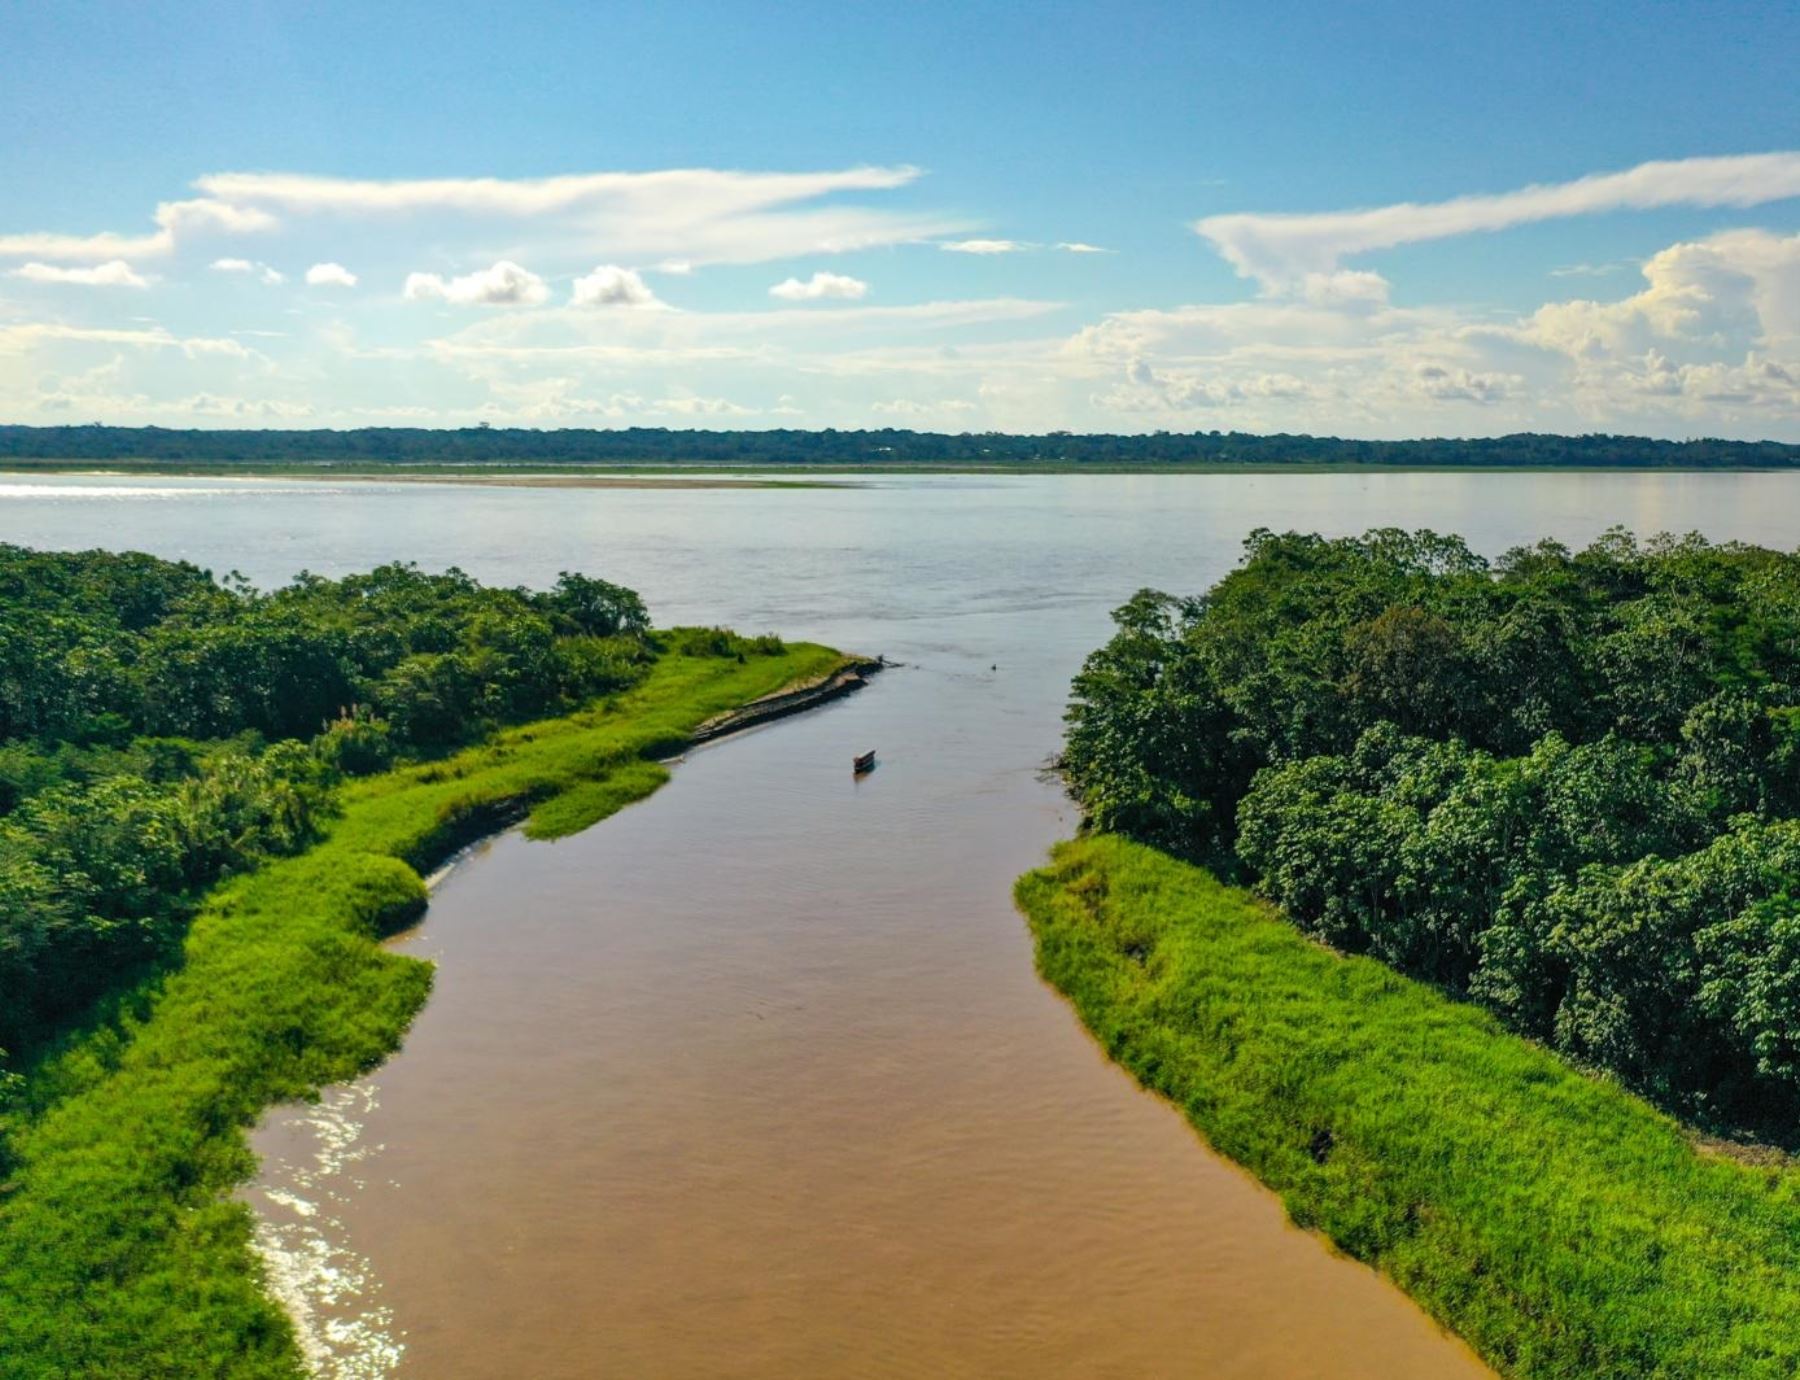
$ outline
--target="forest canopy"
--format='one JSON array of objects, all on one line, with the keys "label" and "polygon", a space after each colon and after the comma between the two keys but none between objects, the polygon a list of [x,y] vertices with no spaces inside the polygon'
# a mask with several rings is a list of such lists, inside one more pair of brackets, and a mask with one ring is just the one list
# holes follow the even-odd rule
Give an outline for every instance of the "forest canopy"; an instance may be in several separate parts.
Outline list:
[{"label": "forest canopy", "polygon": [[1800,466],[1800,444],[1712,439],[1674,441],[1625,436],[1524,433],[1499,437],[1377,441],[1300,435],[1223,432],[1104,434],[929,433],[903,429],[710,431],[636,427],[611,429],[423,428],[186,430],[100,426],[0,426],[0,460],[55,462],[128,462],[173,464],[506,465],[604,464],[780,466],[790,464],[877,465],[1117,465],[1132,466],[1321,464],[1339,466],[1684,468]]},{"label": "forest canopy", "polygon": [[499,725],[552,714],[636,683],[655,652],[645,606],[630,589],[569,572],[549,591],[487,587],[455,569],[438,575],[397,563],[335,580],[304,574],[273,592],[139,553],[47,553],[0,545],[0,1051],[19,1053],[50,1036],[99,997],[173,952],[201,893],[222,877],[307,846],[330,809],[333,783],[410,758],[435,756]]},{"label": "forest canopy", "polygon": [[1115,614],[1118,634],[1090,657],[1074,683],[1065,755],[1066,774],[1092,823],[1249,877],[1301,928],[1344,951],[1369,954],[1493,1009],[1517,1029],[1701,1121],[1738,1128],[1792,1117],[1800,1097],[1800,557],[1750,546],[1612,532],[1580,552],[1547,541],[1487,562],[1454,537],[1386,529],[1343,540],[1257,530],[1239,567],[1200,598],[1143,591]]}]

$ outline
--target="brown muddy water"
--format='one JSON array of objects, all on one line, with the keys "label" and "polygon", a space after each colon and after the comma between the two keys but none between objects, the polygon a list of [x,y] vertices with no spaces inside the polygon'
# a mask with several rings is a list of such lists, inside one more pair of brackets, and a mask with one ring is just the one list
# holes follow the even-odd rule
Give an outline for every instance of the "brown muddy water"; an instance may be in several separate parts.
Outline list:
[{"label": "brown muddy water", "polygon": [[[1009,888],[1076,820],[1040,766],[1056,745],[1068,677],[1107,631],[1106,612],[1142,584],[1198,592],[1229,567],[1256,525],[1348,532],[1386,524],[1461,531],[1488,553],[1544,534],[1583,541],[1614,522],[1794,545],[1800,534],[1800,475],[1400,475],[930,478],[835,490],[598,491],[198,480],[37,479],[0,483],[0,538],[42,545],[138,547],[275,582],[303,566],[330,574],[398,557],[534,585],[577,567],[637,586],[663,621],[724,621],[906,661],[854,698],[693,753],[662,792],[582,835],[550,846],[504,835],[451,868],[405,948],[439,964],[435,995],[390,1064],[312,1107],[277,1109],[254,1138],[265,1168],[247,1192],[274,1275],[322,1376],[476,1378],[906,1376],[1458,1377],[1486,1372],[1385,1281],[1286,1223],[1279,1201],[1206,1149],[1179,1115],[1109,1064],[1059,997],[1038,980]],[[849,758],[869,746],[882,753],[876,773],[853,781]]]}]

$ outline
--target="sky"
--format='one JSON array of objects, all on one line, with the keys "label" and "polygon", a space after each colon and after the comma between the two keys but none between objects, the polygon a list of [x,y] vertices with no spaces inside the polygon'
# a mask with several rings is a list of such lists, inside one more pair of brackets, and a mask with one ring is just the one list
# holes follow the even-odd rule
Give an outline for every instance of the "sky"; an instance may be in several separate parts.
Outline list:
[{"label": "sky", "polygon": [[1589,432],[1800,439],[1800,5],[1785,3],[1389,4],[734,3],[94,3],[0,0],[0,421],[218,427],[437,426],[903,427],[947,431],[1282,431],[1372,437]]}]

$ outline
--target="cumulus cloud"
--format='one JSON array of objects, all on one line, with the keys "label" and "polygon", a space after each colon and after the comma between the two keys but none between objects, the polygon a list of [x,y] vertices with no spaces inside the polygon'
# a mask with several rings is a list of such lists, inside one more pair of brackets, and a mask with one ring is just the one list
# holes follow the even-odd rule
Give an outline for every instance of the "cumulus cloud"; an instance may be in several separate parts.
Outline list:
[{"label": "cumulus cloud", "polygon": [[1306,382],[1289,372],[1256,372],[1232,376],[1221,369],[1213,371],[1160,370],[1144,359],[1134,359],[1126,366],[1123,385],[1096,399],[1101,405],[1121,412],[1182,411],[1221,408],[1254,401],[1291,400],[1308,397],[1313,391]]},{"label": "cumulus cloud", "polygon": [[1194,227],[1241,275],[1276,289],[1288,288],[1310,273],[1333,273],[1344,258],[1373,250],[1571,216],[1678,205],[1747,207],[1800,195],[1800,152],[1788,152],[1647,162],[1621,172],[1591,175],[1568,182],[1536,185],[1497,195],[1471,195],[1433,203],[1402,203],[1360,210],[1290,214],[1234,213],[1203,218]]},{"label": "cumulus cloud", "polygon": [[615,265],[601,265],[589,274],[575,279],[570,303],[577,307],[646,307],[662,305],[637,271]]},{"label": "cumulus cloud", "polygon": [[971,238],[967,239],[940,242],[939,247],[946,252],[979,255],[998,255],[1019,252],[1031,247],[1026,243],[1009,239],[991,238]]},{"label": "cumulus cloud", "polygon": [[1495,403],[1505,398],[1523,382],[1516,376],[1477,372],[1462,367],[1420,362],[1412,371],[1413,387],[1424,397],[1442,401],[1467,401],[1485,404]]},{"label": "cumulus cloud", "polygon": [[1643,287],[1612,300],[1553,300],[1524,316],[1449,307],[1394,307],[1383,280],[1342,269],[1295,282],[1289,291],[1240,302],[1114,313],[1067,338],[1059,352],[1059,369],[1108,372],[1116,383],[1091,399],[1103,415],[1234,407],[1241,424],[1258,428],[1388,434],[1538,429],[1640,431],[1653,434],[1800,435],[1800,237],[1746,228],[1669,246],[1642,263]]},{"label": "cumulus cloud", "polygon": [[536,305],[548,300],[549,290],[542,278],[511,261],[501,260],[489,267],[466,275],[447,279],[439,274],[416,272],[408,275],[402,294],[409,300],[439,300],[455,305]]},{"label": "cumulus cloud", "polygon": [[791,277],[769,288],[769,296],[788,301],[811,301],[825,299],[859,300],[868,293],[868,284],[853,277],[824,271],[816,271],[805,281]]},{"label": "cumulus cloud", "polygon": [[1780,346],[1800,343],[1800,235],[1786,237],[1759,230],[1743,230],[1669,246],[1642,264],[1643,290],[1614,302],[1577,299],[1543,305],[1517,329],[1516,337],[1580,360],[1640,355],[1652,347],[1668,350],[1673,342],[1737,351],[1770,344]]},{"label": "cumulus cloud", "polygon": [[355,287],[359,277],[337,262],[323,262],[314,264],[308,268],[304,276],[305,282],[310,286],[331,286],[349,288]]},{"label": "cumulus cloud", "polygon": [[1790,411],[1800,407],[1800,364],[1783,363],[1751,351],[1740,365],[1728,362],[1677,363],[1653,349],[1639,359],[1627,361],[1619,376],[1626,387],[1651,398],[1692,401],[1703,405],[1733,405],[1760,408],[1775,407]]},{"label": "cumulus cloud", "polygon": [[124,260],[115,259],[92,267],[80,268],[60,267],[38,262],[29,262],[14,271],[12,276],[37,283],[91,286],[119,286],[140,289],[149,287],[149,280],[139,274]]}]

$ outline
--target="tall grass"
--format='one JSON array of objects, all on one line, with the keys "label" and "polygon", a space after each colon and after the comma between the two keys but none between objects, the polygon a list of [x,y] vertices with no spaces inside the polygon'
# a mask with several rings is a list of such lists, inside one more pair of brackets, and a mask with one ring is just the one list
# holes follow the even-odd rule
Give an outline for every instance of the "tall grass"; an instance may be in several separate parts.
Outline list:
[{"label": "tall grass", "polygon": [[1176,1103],[1218,1151],[1243,1164],[1282,1195],[1292,1218],[1388,1274],[1506,1375],[1560,1380],[1657,1377],[1789,1379],[1800,1372],[1800,1174],[1782,1162],[1756,1166],[1704,1152],[1675,1122],[1612,1084],[1574,1069],[1475,1010],[1368,959],[1341,957],[1309,941],[1256,899],[1154,849],[1099,834],[1058,846],[1050,866],[1021,878],[1016,896],[1035,934],[1040,971],[1069,998],[1114,1059]]},{"label": "tall grass", "polygon": [[288,1320],[264,1290],[247,1208],[227,1195],[255,1171],[244,1132],[267,1106],[360,1074],[391,1053],[431,987],[430,965],[380,948],[376,940],[424,910],[422,872],[462,843],[530,810],[529,831],[550,838],[585,826],[656,788],[667,776],[653,759],[676,749],[709,716],[833,667],[843,659],[827,648],[795,643],[778,654],[736,659],[665,654],[638,687],[586,712],[500,733],[484,745],[436,763],[366,779],[345,789],[341,812],[316,848],[219,887],[193,923],[179,969],[123,1006],[136,1013],[77,1039],[33,1073],[28,1120],[12,1137],[13,1174],[0,1192],[0,1375],[7,1380],[154,1380],[158,1377],[295,1377],[304,1373]]}]

